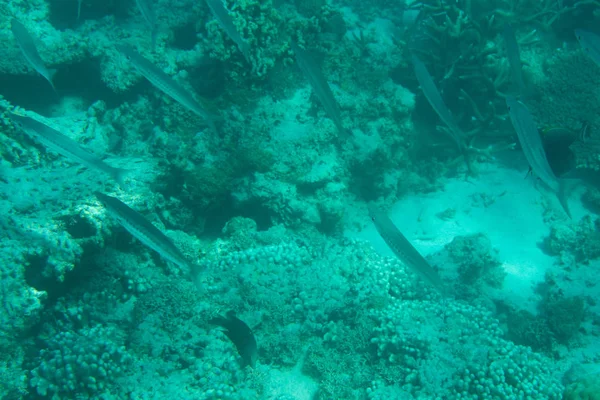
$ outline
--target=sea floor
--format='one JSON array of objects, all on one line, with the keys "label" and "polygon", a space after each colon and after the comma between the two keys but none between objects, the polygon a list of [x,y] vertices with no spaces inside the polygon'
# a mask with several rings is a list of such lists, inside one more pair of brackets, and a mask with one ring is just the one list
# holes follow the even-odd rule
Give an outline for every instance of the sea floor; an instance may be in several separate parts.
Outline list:
[{"label": "sea floor", "polygon": [[[555,196],[527,173],[526,165],[521,163],[517,166],[500,166],[496,164],[482,164],[477,177],[461,177],[448,179],[443,190],[429,193],[418,193],[405,197],[394,205],[388,214],[394,223],[423,256],[427,257],[441,250],[457,236],[483,233],[489,238],[507,274],[502,291],[506,302],[535,313],[537,303],[540,299],[535,289],[549,271],[561,274],[560,259],[544,252],[543,242],[550,232],[551,225],[555,223],[570,223]],[[377,233],[373,224],[369,223],[361,232],[347,232],[348,236],[371,241],[378,252],[390,256],[394,255]],[[580,200],[585,187],[579,184],[569,195],[569,202],[574,223],[589,213]],[[600,275],[600,263],[588,266]],[[572,284],[574,290],[581,286]]]}]

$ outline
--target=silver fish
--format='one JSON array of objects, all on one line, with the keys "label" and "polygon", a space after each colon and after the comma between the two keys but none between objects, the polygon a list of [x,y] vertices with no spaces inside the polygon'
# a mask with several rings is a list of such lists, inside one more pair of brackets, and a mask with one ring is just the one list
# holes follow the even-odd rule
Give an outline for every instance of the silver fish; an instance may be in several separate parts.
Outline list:
[{"label": "silver fish", "polygon": [[398,229],[386,214],[380,211],[371,205],[369,211],[370,216],[378,232],[383,239],[399,260],[415,273],[423,280],[432,286],[440,293],[444,295],[444,289],[442,281],[437,273]]},{"label": "silver fish", "polygon": [[513,83],[516,87],[517,91],[521,95],[525,94],[525,86],[522,74],[522,66],[519,47],[516,38],[515,32],[513,28],[510,24],[506,24],[503,30],[503,35],[506,47],[507,57],[509,62]]},{"label": "silver fish", "polygon": [[32,68],[45,78],[56,92],[53,81],[56,70],[47,68],[44,62],[41,58],[38,52],[33,39],[29,32],[22,23],[15,19],[11,19],[11,29],[14,37],[23,55]]},{"label": "silver fish", "polygon": [[232,41],[236,44],[248,62],[250,60],[250,45],[241,35],[238,31],[229,12],[225,7],[222,0],[205,0],[208,6],[221,27]]},{"label": "silver fish", "polygon": [[96,197],[106,208],[109,213],[128,231],[145,245],[158,253],[160,256],[187,271],[192,272],[194,269],[191,263],[187,261],[183,255],[177,248],[169,238],[139,213],[128,206],[116,198],[99,192],[95,192]]},{"label": "silver fish", "polygon": [[342,134],[348,134],[343,125],[339,106],[324,75],[319,67],[308,53],[292,41],[291,46],[295,54],[296,61],[303,74],[308,80],[315,94],[324,108],[328,116],[332,119],[338,130]]},{"label": "silver fish", "polygon": [[157,88],[180,104],[205,120],[213,131],[217,131],[212,117],[204,108],[191,94],[182,87],[173,79],[152,63],[128,46],[122,45],[117,45],[117,49],[124,55],[141,74]]},{"label": "silver fish", "polygon": [[151,30],[152,49],[156,44],[157,26],[157,22],[155,12],[150,0],[136,0],[136,4],[142,15],[149,26]]},{"label": "silver fish", "polygon": [[547,159],[542,140],[533,117],[528,109],[522,102],[518,101],[513,96],[507,96],[506,101],[511,121],[516,132],[522,149],[526,159],[535,175],[548,187],[556,194],[565,212],[570,218],[571,215],[566,198],[566,191],[564,181],[558,179],[554,173]]},{"label": "silver fish", "polygon": [[591,32],[579,29],[575,30],[575,34],[583,49],[592,59],[600,67],[600,36]]},{"label": "silver fish", "polygon": [[58,131],[32,118],[12,113],[8,113],[9,118],[27,134],[51,150],[91,169],[103,172],[107,174],[118,183],[122,184],[125,176],[130,172],[128,170],[112,167],[105,163],[99,158],[88,150],[81,146],[76,142]]},{"label": "silver fish", "polygon": [[464,134],[455,121],[450,111],[445,104],[438,89],[425,65],[414,55],[412,55],[412,61],[417,80],[425,97],[439,117],[445,123],[448,128],[447,134],[455,144],[465,159],[468,170],[471,172],[471,166],[470,161],[467,155],[467,148],[464,139]]}]

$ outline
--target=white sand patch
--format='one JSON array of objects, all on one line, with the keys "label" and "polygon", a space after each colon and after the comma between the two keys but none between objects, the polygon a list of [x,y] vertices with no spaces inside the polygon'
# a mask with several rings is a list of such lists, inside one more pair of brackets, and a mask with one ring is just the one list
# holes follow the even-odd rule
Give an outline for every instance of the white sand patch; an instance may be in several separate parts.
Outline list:
[{"label": "white sand patch", "polygon": [[[519,170],[483,165],[477,178],[449,180],[443,191],[409,196],[398,202],[388,214],[392,220],[423,256],[427,256],[440,250],[457,236],[479,233],[483,233],[489,237],[508,275],[505,281],[503,290],[507,301],[518,307],[534,312],[538,299],[534,291],[535,286],[544,279],[546,273],[555,263],[556,259],[544,253],[541,246],[550,229],[543,220],[549,206],[558,216],[566,218],[554,194],[544,189],[530,177],[526,178],[526,167]],[[371,241],[380,253],[393,256],[371,223],[359,233],[347,233],[351,236]],[[568,198],[575,221],[587,213],[582,207],[578,196],[573,194]]]}]

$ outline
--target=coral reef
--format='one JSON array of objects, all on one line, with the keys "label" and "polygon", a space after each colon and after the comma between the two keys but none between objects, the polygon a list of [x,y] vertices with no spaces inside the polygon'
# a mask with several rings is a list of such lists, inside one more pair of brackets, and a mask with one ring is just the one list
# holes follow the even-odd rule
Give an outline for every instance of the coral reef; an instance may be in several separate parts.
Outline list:
[{"label": "coral reef", "polygon": [[[412,51],[425,60],[477,158],[490,162],[491,151],[477,148],[479,139],[491,148],[507,141],[504,96],[511,91],[510,72],[499,33],[506,23],[514,23],[523,56],[525,81],[536,89],[528,101],[540,124],[576,129],[585,121],[593,132],[598,131],[598,68],[576,45],[571,33],[578,23],[598,24],[597,1],[503,0],[488,2],[427,0],[422,2],[223,0],[237,30],[250,46],[247,59],[218,23],[204,1],[151,0],[157,23],[154,39],[136,2],[92,0],[17,0],[0,3],[0,88],[0,297],[0,397],[10,399],[64,398],[261,399],[553,399],[592,397],[595,381],[582,381],[563,389],[563,354],[586,334],[595,331],[592,295],[561,292],[558,285],[541,294],[538,316],[517,309],[506,313],[507,335],[502,331],[499,294],[504,292],[502,261],[487,236],[469,227],[467,236],[446,237],[444,250],[432,256],[456,298],[442,298],[396,259],[382,257],[366,242],[347,238],[366,225],[365,201],[389,207],[407,194],[441,188],[457,171],[454,150],[437,140],[435,124],[407,62]],[[6,114],[10,109],[41,120],[117,167],[131,170],[123,183],[115,183],[56,154],[14,127]],[[201,272],[193,277],[163,259],[130,234],[95,199],[96,190],[118,198],[163,232]],[[591,271],[598,256],[597,221],[590,217],[553,225],[544,248],[562,262],[565,275],[584,263]],[[215,121],[215,131],[142,77],[116,48],[127,43],[204,104]],[[311,52],[332,90],[349,136],[340,135],[305,79],[296,73],[290,46],[292,40]],[[253,330],[260,348],[256,368],[245,366],[236,346],[210,319],[231,310]],[[57,71],[54,91],[23,57],[10,29],[12,17],[26,25],[45,64]],[[573,145],[580,168],[598,168],[597,142]],[[552,33],[566,43],[559,51],[535,32]],[[407,6],[420,9],[411,26],[401,20]],[[598,194],[589,191],[587,202],[594,203]]]},{"label": "coral reef", "polygon": [[545,249],[555,255],[559,255],[563,263],[569,265],[581,263],[586,264],[600,256],[600,237],[598,233],[598,220],[593,221],[590,215],[583,217],[578,223],[571,223],[567,225],[558,223],[552,226],[549,236],[544,240]]},{"label": "coral reef", "polygon": [[564,393],[564,400],[596,400],[600,399],[600,387],[599,382],[600,375],[594,375],[588,376],[578,381],[567,386]]},{"label": "coral reef", "polygon": [[113,337],[115,334],[113,330],[100,326],[96,326],[88,329],[85,328],[78,332],[59,332],[53,337],[46,341],[46,348],[40,352],[38,359],[39,365],[31,370],[31,386],[36,388],[38,395],[45,396],[49,394],[59,396],[92,395],[105,392],[107,382],[112,382],[117,377],[123,374],[131,360],[126,351]]}]

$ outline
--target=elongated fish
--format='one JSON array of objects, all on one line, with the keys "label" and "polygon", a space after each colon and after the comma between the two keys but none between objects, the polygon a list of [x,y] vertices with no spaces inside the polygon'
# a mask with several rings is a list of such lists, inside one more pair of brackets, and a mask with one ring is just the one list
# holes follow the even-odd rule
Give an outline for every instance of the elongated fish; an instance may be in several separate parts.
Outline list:
[{"label": "elongated fish", "polygon": [[22,23],[15,19],[11,19],[11,29],[14,37],[23,55],[32,68],[45,78],[56,92],[53,81],[56,70],[47,68],[44,62],[41,58],[38,52],[33,39],[29,32]]},{"label": "elongated fish", "polygon": [[423,280],[432,286],[440,293],[444,295],[444,289],[443,284],[437,273],[398,229],[385,213],[380,211],[371,205],[369,211],[370,216],[378,232],[383,239],[399,260],[415,273]]},{"label": "elongated fish", "polygon": [[347,135],[347,131],[343,127],[339,106],[324,75],[319,67],[308,53],[299,47],[296,43],[292,42],[291,47],[295,54],[296,62],[303,74],[308,80],[315,94],[324,108],[328,116],[332,119],[338,130],[342,134]]},{"label": "elongated fish", "polygon": [[464,134],[455,121],[450,111],[445,104],[438,89],[426,67],[416,56],[412,55],[412,62],[417,79],[424,95],[436,113],[448,128],[448,135],[455,144],[465,159],[468,170],[471,172],[471,168],[470,161],[467,155],[467,149],[464,140]]},{"label": "elongated fish", "polygon": [[117,45],[117,49],[122,53],[141,74],[157,88],[180,104],[205,120],[213,131],[217,131],[212,117],[204,108],[200,103],[196,101],[192,95],[178,84],[177,82],[148,60],[142,56],[130,47],[125,45]]},{"label": "elongated fish", "polygon": [[526,159],[535,175],[548,187],[556,194],[564,210],[570,218],[571,216],[566,197],[566,191],[564,181],[558,179],[554,173],[547,159],[542,140],[533,117],[525,105],[511,96],[506,96],[506,102],[510,118],[518,137],[522,149]]},{"label": "elongated fish", "polygon": [[60,132],[32,118],[12,113],[8,113],[9,118],[27,134],[51,150],[64,156],[91,169],[103,172],[107,174],[122,185],[125,175],[130,171],[109,166],[91,152]]},{"label": "elongated fish", "polygon": [[109,213],[128,231],[145,245],[155,251],[162,257],[180,267],[185,271],[194,271],[193,266],[185,258],[169,238],[139,213],[128,206],[116,198],[99,192],[95,192],[96,197],[106,208]]},{"label": "elongated fish", "polygon": [[510,67],[513,83],[519,95],[525,95],[525,86],[522,74],[522,66],[519,47],[517,41],[514,29],[510,24],[506,24],[503,30],[503,35],[506,47],[507,57]]},{"label": "elongated fish", "polygon": [[233,343],[236,347],[245,364],[254,367],[258,358],[257,343],[254,335],[250,327],[243,321],[236,317],[235,313],[232,311],[228,311],[225,317],[219,315],[211,320],[209,322],[225,329],[224,333]]},{"label": "elongated fish", "polygon": [[150,0],[136,0],[136,4],[146,22],[150,26],[151,32],[152,48],[154,48],[156,44],[157,26],[157,22],[155,12]]},{"label": "elongated fish", "polygon": [[244,40],[240,33],[238,31],[229,12],[225,7],[222,0],[205,0],[208,6],[219,24],[228,36],[238,47],[248,62],[250,59],[250,46],[248,42]]},{"label": "elongated fish", "polygon": [[598,66],[600,66],[600,36],[591,32],[579,29],[575,30],[575,34],[582,47],[587,54],[591,57]]}]

